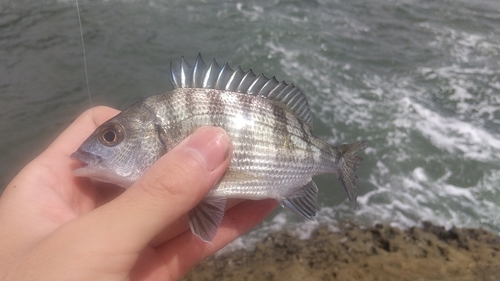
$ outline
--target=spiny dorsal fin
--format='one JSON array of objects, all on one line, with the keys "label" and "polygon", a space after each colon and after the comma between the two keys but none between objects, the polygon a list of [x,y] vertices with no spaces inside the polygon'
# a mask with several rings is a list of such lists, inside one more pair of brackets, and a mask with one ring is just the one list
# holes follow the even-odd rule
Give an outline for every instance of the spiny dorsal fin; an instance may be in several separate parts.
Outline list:
[{"label": "spiny dorsal fin", "polygon": [[240,66],[234,71],[226,62],[221,68],[214,58],[209,65],[206,65],[199,53],[192,67],[182,56],[179,67],[179,70],[175,69],[172,62],[170,66],[171,70],[171,83],[174,88],[204,88],[231,91],[264,97],[283,104],[292,111],[308,125],[312,127],[312,118],[309,106],[306,98],[300,89],[293,84],[289,84],[277,81],[275,77],[268,78],[262,74],[256,76],[250,68],[247,72],[242,70]]}]

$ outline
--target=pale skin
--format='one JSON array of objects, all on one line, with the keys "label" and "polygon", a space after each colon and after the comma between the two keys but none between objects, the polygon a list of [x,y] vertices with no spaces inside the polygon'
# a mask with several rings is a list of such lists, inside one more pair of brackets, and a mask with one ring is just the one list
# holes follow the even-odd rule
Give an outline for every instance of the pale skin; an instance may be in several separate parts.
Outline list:
[{"label": "pale skin", "polygon": [[39,156],[30,163],[14,178],[0,198],[0,280],[177,280],[195,265],[259,223],[278,205],[275,200],[245,201],[229,209],[213,242],[205,243],[190,232],[185,214],[198,203],[223,174],[230,161],[232,151],[231,140],[221,128],[202,127],[171,151],[159,159],[132,187],[125,191],[114,186],[94,184],[89,179],[74,177],[73,170],[81,164],[69,157],[98,126],[119,112],[107,107],[97,107],[82,114]]}]

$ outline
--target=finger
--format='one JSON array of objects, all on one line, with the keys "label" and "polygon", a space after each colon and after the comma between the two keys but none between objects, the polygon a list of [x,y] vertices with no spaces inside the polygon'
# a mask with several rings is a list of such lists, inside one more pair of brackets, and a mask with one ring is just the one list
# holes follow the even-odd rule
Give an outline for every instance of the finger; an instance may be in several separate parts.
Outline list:
[{"label": "finger", "polygon": [[88,217],[94,223],[107,226],[95,234],[104,239],[115,236],[119,233],[118,239],[113,239],[107,246],[122,250],[140,251],[161,231],[195,206],[215,184],[225,171],[230,162],[231,143],[229,137],[222,128],[205,127],[198,130],[168,153],[159,159],[143,176],[136,184],[114,200],[90,213]]},{"label": "finger", "polygon": [[101,124],[118,114],[121,111],[108,107],[102,106],[98,106],[87,110],[83,113],[51,144],[47,150],[47,152],[62,152],[63,154],[68,156],[75,151],[92,132]]},{"label": "finger", "polygon": [[[16,214],[3,219],[12,220],[9,230],[13,231],[21,244],[16,247],[28,247],[36,237],[40,237],[52,231],[61,224],[74,218],[77,213],[84,213],[93,208],[93,202],[89,200],[83,200],[81,195],[72,183],[74,179],[71,167],[74,161],[69,158],[69,154],[75,150],[96,127],[95,121],[102,122],[119,111],[106,107],[97,107],[92,110],[88,110],[79,117],[39,156],[22,169],[6,188],[2,196],[2,212]],[[85,192],[90,193],[93,189],[85,189]]]},{"label": "finger", "polygon": [[88,110],[83,113],[65,130],[54,141],[41,155],[36,158],[21,171],[19,175],[24,173],[29,174],[40,170],[40,165],[43,167],[50,167],[51,170],[63,170],[72,171],[74,168],[75,161],[68,158],[94,130],[97,126],[118,113],[119,111],[108,107],[100,106]]},{"label": "finger", "polygon": [[[119,111],[108,107],[100,106],[88,110],[83,113],[65,130],[54,141],[42,154],[35,159],[24,169],[30,176],[28,177],[45,183],[45,187],[49,187],[53,190],[67,202],[69,207],[77,214],[84,214],[95,207],[96,190],[92,185],[89,179],[85,178],[75,178],[72,171],[82,164],[70,158],[71,153],[77,150],[84,140],[90,136],[97,126],[119,113]],[[32,187],[37,187],[41,184],[34,183]],[[45,191],[39,188],[41,193]]]},{"label": "finger", "polygon": [[[26,166],[20,172],[8,185],[4,193],[7,197],[10,193],[15,193],[21,198],[41,198],[37,192],[47,192],[41,187],[49,187],[54,189],[61,196],[67,199],[75,197],[73,186],[74,177],[72,172],[77,164],[74,160],[70,159],[69,155],[76,150],[81,143],[87,138],[96,127],[96,122],[103,122],[120,111],[111,108],[100,106],[86,111],[77,118],[42,154],[37,157]],[[17,192],[13,192],[15,186],[23,186],[23,189],[17,187]],[[27,194],[20,194],[20,191],[25,191]]]},{"label": "finger", "polygon": [[[269,199],[268,200],[254,201],[248,200],[243,202],[228,210],[222,222],[219,230],[212,243],[205,243],[187,231],[179,236],[156,248],[156,252],[147,251],[143,253],[144,257],[141,258],[134,268],[131,275],[131,280],[150,280],[145,277],[155,276],[159,280],[165,280],[169,279],[176,280],[181,277],[202,260],[216,252],[238,237],[255,227],[278,206],[277,200]],[[161,257],[155,259],[146,257],[156,255]]]},{"label": "finger", "polygon": [[[81,114],[69,127],[62,132],[42,154],[33,160],[30,164],[26,166],[24,170],[29,170],[33,167],[40,172],[40,167],[44,167],[58,176],[64,175],[67,177],[61,179],[64,186],[71,186],[68,184],[74,180],[73,171],[81,164],[70,158],[71,154],[76,151],[86,138],[88,138],[98,125],[119,113],[119,111],[109,107],[99,106],[90,109]],[[83,179],[77,179],[78,182]],[[56,186],[56,184],[51,185]]]}]

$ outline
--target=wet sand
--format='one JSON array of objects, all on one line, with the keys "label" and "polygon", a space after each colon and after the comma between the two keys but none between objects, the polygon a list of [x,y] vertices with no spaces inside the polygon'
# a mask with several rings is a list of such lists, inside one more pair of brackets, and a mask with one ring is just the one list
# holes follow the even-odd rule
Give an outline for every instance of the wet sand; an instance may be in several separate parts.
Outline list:
[{"label": "wet sand", "polygon": [[420,227],[414,227],[404,230],[381,224],[365,228],[348,221],[335,226],[339,231],[330,231],[326,225],[319,226],[307,240],[301,240],[285,232],[273,233],[257,244],[253,250],[239,250],[207,259],[186,275],[183,280],[188,281],[219,280],[351,280],[500,280],[500,237],[483,229],[453,228],[449,230],[426,222]]}]

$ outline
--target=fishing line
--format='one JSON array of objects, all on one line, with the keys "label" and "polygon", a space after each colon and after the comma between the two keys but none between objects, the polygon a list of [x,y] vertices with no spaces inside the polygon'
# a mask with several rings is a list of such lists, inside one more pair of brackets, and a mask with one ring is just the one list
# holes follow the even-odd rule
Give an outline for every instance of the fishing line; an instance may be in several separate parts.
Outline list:
[{"label": "fishing line", "polygon": [[93,112],[93,105],[90,93],[89,81],[88,76],[87,66],[86,57],[86,52],[84,42],[83,30],[81,20],[78,2],[78,0],[75,0],[78,18],[80,30],[81,39],[83,52],[84,67],[85,75],[86,80],[87,92],[92,110]]}]

